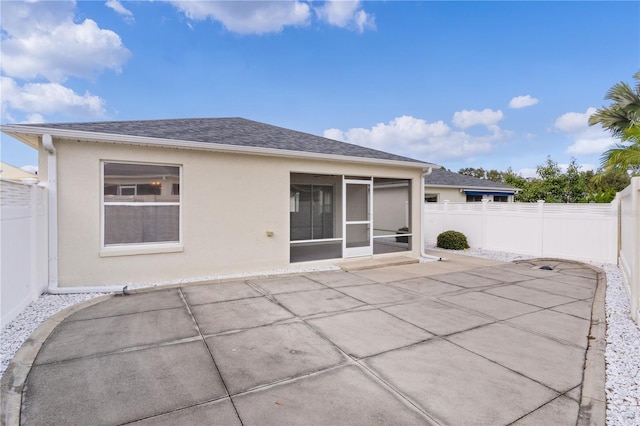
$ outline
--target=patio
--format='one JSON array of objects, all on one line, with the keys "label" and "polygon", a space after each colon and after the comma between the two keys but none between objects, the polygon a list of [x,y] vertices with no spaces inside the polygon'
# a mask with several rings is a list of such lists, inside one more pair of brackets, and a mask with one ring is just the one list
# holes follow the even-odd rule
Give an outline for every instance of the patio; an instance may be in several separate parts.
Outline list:
[{"label": "patio", "polygon": [[46,322],[23,347],[3,377],[3,412],[8,424],[202,424],[572,424],[581,423],[604,424],[604,274],[586,265],[568,261],[542,260],[507,263],[449,254],[446,261],[368,268],[350,262],[343,271],[260,278],[137,291],[129,295],[107,296],[72,308]]}]

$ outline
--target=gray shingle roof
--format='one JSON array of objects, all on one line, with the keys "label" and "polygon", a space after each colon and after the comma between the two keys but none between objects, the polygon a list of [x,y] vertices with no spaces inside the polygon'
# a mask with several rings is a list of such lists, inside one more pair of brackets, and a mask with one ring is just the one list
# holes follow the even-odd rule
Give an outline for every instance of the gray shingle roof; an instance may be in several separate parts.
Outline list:
[{"label": "gray shingle roof", "polygon": [[60,123],[25,125],[39,128],[69,130],[85,132],[154,138],[230,145],[242,147],[251,147],[304,152],[308,153],[329,154],[374,159],[429,164],[418,160],[339,141],[241,118],[196,118],[192,119],[174,119],[123,121]]},{"label": "gray shingle roof", "polygon": [[489,188],[499,190],[517,190],[517,188],[510,187],[498,182],[494,182],[486,179],[481,179],[441,169],[434,169],[430,175],[425,176],[425,185],[449,186],[459,188]]}]

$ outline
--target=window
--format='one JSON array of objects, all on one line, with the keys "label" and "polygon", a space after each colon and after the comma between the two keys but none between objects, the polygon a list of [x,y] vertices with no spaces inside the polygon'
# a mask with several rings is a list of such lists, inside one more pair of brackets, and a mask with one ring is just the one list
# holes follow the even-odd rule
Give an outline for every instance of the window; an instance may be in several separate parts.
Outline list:
[{"label": "window", "polygon": [[506,195],[494,195],[493,197],[493,201],[496,202],[508,202],[508,198],[510,198]]},{"label": "window", "polygon": [[103,246],[157,243],[175,243],[180,241],[180,166],[110,162],[103,162]]},{"label": "window", "polygon": [[425,196],[425,202],[430,202],[437,203],[438,201],[438,195],[440,194],[430,194],[426,193]]},{"label": "window", "polygon": [[290,193],[290,228],[292,241],[301,240],[309,240],[333,238],[334,234],[333,203],[333,186],[327,185],[313,185],[291,184]]},{"label": "window", "polygon": [[473,195],[467,194],[466,197],[466,202],[481,202],[483,198],[483,196],[481,195]]}]

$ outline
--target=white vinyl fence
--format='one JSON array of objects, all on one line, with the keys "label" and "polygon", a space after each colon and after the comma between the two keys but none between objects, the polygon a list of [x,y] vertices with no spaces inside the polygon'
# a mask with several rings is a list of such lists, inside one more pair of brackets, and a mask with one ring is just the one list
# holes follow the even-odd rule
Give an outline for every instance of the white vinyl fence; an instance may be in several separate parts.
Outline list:
[{"label": "white vinyl fence", "polygon": [[5,180],[0,180],[0,321],[2,328],[13,320],[28,304],[35,300],[47,289],[47,230],[47,208],[46,189],[31,183],[21,183]]},{"label": "white vinyl fence", "polygon": [[425,203],[425,240],[427,244],[436,244],[437,236],[448,229],[464,233],[471,247],[499,251],[503,251],[535,256],[571,259],[582,261],[598,261],[608,263],[616,263],[618,250],[618,205],[615,201],[610,204],[548,204],[543,202],[533,203],[453,203],[446,201],[442,203]]},{"label": "white vinyl fence", "polygon": [[640,177],[633,177],[631,183],[631,185],[617,195],[620,203],[620,241],[619,264],[631,303],[631,314],[634,320],[640,325]]}]

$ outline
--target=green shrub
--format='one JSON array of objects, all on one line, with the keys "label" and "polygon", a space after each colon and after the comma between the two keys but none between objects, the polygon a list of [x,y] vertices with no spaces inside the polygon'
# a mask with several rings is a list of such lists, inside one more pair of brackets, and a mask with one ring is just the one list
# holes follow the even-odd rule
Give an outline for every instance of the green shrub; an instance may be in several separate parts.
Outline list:
[{"label": "green shrub", "polygon": [[437,247],[444,248],[444,249],[461,250],[469,248],[469,246],[466,237],[463,233],[456,231],[450,230],[442,233],[438,235],[437,240]]}]

